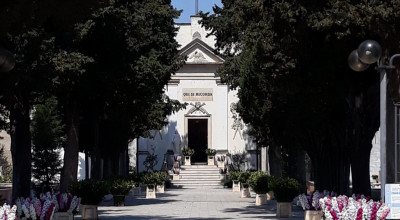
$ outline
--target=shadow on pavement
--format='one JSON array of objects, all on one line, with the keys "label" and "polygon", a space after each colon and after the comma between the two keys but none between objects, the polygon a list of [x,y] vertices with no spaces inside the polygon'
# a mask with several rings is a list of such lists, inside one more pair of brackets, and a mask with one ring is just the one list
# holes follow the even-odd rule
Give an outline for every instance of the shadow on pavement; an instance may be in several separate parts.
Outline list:
[{"label": "shadow on pavement", "polygon": [[[276,201],[274,200],[269,200],[266,205],[257,206],[253,204],[255,203],[250,201],[249,205],[243,208],[229,208],[224,210],[225,213],[237,213],[241,215],[239,216],[244,216],[249,215],[249,218],[253,218],[254,214],[258,215],[258,219],[281,219],[276,216]],[[292,206],[292,215],[294,215],[290,218],[282,218],[282,220],[301,219],[305,218],[304,217],[304,212],[300,207],[293,205]]]}]

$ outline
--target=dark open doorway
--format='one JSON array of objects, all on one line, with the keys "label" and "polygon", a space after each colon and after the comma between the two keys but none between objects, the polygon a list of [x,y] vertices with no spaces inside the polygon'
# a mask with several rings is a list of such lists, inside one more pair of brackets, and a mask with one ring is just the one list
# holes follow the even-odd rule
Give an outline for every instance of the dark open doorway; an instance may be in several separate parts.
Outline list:
[{"label": "dark open doorway", "polygon": [[207,161],[207,157],[205,153],[205,151],[208,147],[208,120],[206,119],[188,119],[188,147],[194,149],[195,153],[191,158],[192,163],[201,162],[205,162]]}]

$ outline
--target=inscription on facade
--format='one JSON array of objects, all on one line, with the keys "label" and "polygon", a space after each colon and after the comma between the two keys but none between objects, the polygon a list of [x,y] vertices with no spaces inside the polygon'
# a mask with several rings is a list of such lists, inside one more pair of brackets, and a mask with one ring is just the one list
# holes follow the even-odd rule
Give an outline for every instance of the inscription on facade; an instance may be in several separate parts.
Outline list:
[{"label": "inscription on facade", "polygon": [[213,101],[213,89],[211,88],[196,88],[198,89],[192,88],[187,88],[182,90],[182,100],[185,101]]}]

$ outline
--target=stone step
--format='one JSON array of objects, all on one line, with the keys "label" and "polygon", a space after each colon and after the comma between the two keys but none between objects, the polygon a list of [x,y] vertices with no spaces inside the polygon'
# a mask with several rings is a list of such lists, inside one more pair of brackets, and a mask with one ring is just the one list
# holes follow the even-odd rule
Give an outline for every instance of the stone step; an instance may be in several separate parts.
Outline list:
[{"label": "stone step", "polygon": [[181,170],[180,174],[183,175],[198,176],[213,175],[219,175],[219,172],[182,172]]},{"label": "stone step", "polygon": [[215,170],[219,170],[219,168],[215,165],[183,165],[182,164],[181,169],[200,169]]},{"label": "stone step", "polygon": [[219,169],[216,165],[210,166],[212,165],[181,165],[180,179],[172,181],[172,185],[176,186],[188,188],[209,187],[222,187],[220,178]]},{"label": "stone step", "polygon": [[211,180],[215,181],[216,180],[220,180],[219,176],[211,177],[213,176],[209,177],[207,176],[203,177],[199,177],[187,176],[180,176],[180,180],[189,180],[193,181],[198,180],[202,181],[205,180]]},{"label": "stone step", "polygon": [[175,181],[174,180],[173,185],[217,185],[221,186],[221,185],[220,181],[185,181],[179,180],[181,181]]}]

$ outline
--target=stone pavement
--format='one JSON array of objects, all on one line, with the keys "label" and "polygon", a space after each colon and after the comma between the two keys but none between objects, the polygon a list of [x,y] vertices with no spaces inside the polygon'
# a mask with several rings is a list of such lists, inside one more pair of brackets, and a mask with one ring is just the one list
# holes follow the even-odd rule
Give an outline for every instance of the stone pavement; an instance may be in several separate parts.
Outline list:
[{"label": "stone pavement", "polygon": [[[157,199],[146,199],[142,189],[142,196],[137,196],[129,195],[126,199],[124,207],[114,207],[112,200],[103,202],[99,207],[99,219],[104,220],[153,219],[205,219],[209,220],[214,219],[279,219],[276,215],[276,200],[268,201],[268,205],[260,206],[255,206],[255,194],[250,198],[240,198],[240,192],[232,192],[232,189],[222,188],[203,187],[201,188],[178,188],[166,189],[165,193],[157,195]],[[293,218],[283,218],[283,220],[296,219],[304,219],[303,210],[297,206],[292,206],[293,214]],[[81,219],[78,214],[75,219]]]}]

